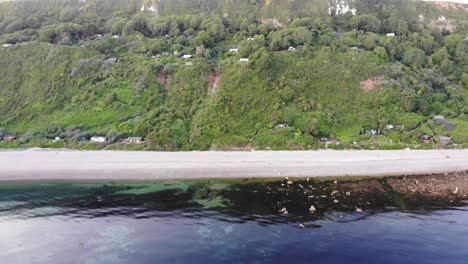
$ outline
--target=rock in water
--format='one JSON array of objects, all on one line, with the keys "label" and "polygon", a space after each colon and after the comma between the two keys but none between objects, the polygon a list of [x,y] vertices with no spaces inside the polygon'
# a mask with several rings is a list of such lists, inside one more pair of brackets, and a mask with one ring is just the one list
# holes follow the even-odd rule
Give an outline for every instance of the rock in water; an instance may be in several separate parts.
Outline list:
[{"label": "rock in water", "polygon": [[312,204],[309,209],[310,214],[311,213],[315,213],[316,211],[316,209]]},{"label": "rock in water", "polygon": [[351,192],[346,192],[346,196],[350,196],[351,194]]},{"label": "rock in water", "polygon": [[356,212],[362,212],[362,209],[358,208],[356,208]]},{"label": "rock in water", "polygon": [[287,215],[288,213],[287,209],[288,208],[284,207],[280,210],[279,209],[279,213],[284,214],[282,215]]},{"label": "rock in water", "polygon": [[457,194],[459,190],[459,189],[457,186],[453,192],[453,194]]},{"label": "rock in water", "polygon": [[306,227],[302,224],[300,224],[298,225],[302,228],[304,228]]}]

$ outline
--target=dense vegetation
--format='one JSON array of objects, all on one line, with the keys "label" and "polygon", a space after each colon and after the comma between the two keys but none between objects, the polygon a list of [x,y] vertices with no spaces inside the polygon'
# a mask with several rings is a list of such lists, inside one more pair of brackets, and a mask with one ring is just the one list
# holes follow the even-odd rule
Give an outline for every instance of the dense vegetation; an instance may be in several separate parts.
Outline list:
[{"label": "dense vegetation", "polygon": [[[0,48],[0,136],[19,134],[18,142],[0,143],[1,147],[33,146],[119,149],[123,148],[177,150],[203,149],[315,149],[325,144],[317,139],[328,138],[327,148],[375,148],[432,147],[438,145],[438,136],[451,136],[453,145],[468,146],[468,72],[467,7],[462,5],[455,9],[439,8],[429,3],[398,0],[313,1],[258,0],[212,1],[166,0],[154,1],[132,0],[25,0],[12,2],[0,2],[0,43],[11,44]],[[143,145],[100,145],[78,141],[96,135],[107,135],[113,142],[125,136],[144,136],[148,141]],[[346,2],[357,10],[355,15],[327,8]],[[432,144],[421,144],[420,135],[430,135]],[[63,137],[66,141],[50,143],[55,136]],[[380,130],[382,135],[369,135],[368,130]],[[388,125],[402,126],[397,129],[385,130]],[[180,58],[185,54],[194,56],[187,59]],[[248,58],[249,62],[239,62],[240,58]],[[118,58],[116,63],[107,58]]]}]

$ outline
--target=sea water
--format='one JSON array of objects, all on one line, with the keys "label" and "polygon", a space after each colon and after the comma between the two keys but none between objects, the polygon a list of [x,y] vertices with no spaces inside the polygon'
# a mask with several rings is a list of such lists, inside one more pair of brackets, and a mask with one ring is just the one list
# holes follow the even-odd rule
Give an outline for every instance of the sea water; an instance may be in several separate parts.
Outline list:
[{"label": "sea water", "polygon": [[[19,263],[468,263],[468,212],[465,206],[425,202],[421,205],[376,195],[361,197],[345,194],[333,198],[328,190],[314,195],[302,191],[305,187],[301,185],[294,191],[283,191],[289,187],[286,182],[212,181],[172,181],[147,183],[11,183],[0,185],[0,263],[10,264]],[[319,193],[324,185],[315,185]],[[312,203],[317,211],[309,210]]]}]

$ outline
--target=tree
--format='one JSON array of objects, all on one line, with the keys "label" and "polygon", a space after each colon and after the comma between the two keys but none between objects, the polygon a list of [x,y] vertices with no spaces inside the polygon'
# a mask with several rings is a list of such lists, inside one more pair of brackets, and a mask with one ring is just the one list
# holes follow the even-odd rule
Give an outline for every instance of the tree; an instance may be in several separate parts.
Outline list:
[{"label": "tree", "polygon": [[351,22],[352,28],[366,32],[373,32],[377,33],[379,32],[380,24],[380,20],[376,17],[372,15],[362,15],[360,16],[354,16],[351,20]]},{"label": "tree", "polygon": [[369,50],[373,50],[375,48],[376,44],[375,36],[372,34],[373,35],[369,35],[365,37],[364,42],[364,46]]},{"label": "tree", "polygon": [[424,64],[425,60],[425,55],[424,51],[418,48],[411,48],[406,51],[405,52],[403,58],[403,63],[408,66],[412,66],[414,68],[419,68]]},{"label": "tree", "polygon": [[380,47],[376,47],[373,51],[375,55],[376,54],[382,61],[386,61],[387,59],[387,53],[385,49],[385,48],[378,46]]},{"label": "tree", "polygon": [[54,40],[57,34],[56,33],[56,28],[54,25],[50,25],[50,26],[43,27],[39,32],[39,41],[44,42],[53,43]]}]

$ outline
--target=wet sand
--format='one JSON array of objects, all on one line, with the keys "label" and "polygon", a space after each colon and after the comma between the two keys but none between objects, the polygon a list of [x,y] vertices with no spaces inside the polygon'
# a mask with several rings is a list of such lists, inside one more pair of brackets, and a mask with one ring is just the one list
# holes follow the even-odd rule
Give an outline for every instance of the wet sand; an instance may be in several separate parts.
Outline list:
[{"label": "wet sand", "polygon": [[211,178],[284,177],[372,176],[424,175],[468,170],[468,149],[463,150],[430,150],[372,151],[268,151],[246,152],[139,152],[105,151],[32,150],[18,151],[0,151],[0,181],[11,180],[147,180],[170,179]]}]

